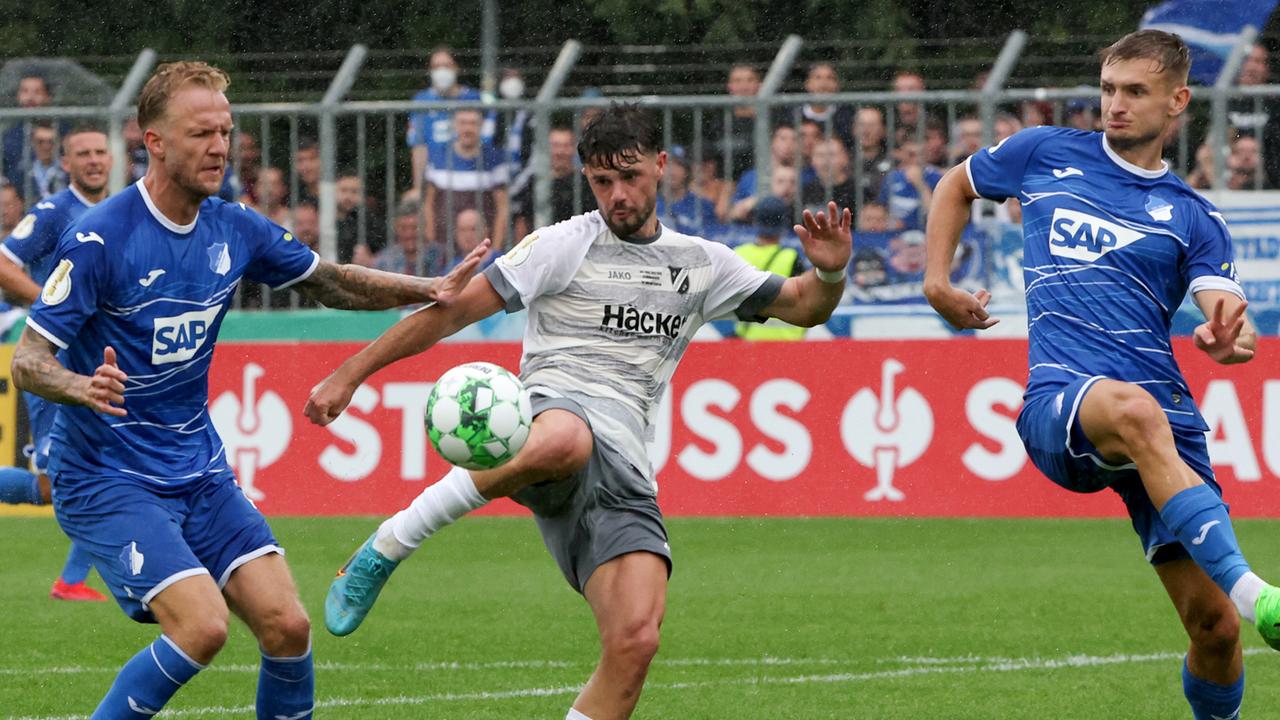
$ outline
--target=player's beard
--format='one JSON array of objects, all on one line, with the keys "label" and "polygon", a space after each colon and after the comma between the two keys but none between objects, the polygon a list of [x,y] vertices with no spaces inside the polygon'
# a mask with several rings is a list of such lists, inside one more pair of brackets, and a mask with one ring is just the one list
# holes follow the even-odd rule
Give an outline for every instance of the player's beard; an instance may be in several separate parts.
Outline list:
[{"label": "player's beard", "polygon": [[656,192],[646,200],[646,205],[635,215],[631,221],[621,224],[615,223],[612,219],[613,215],[612,211],[602,213],[607,226],[617,236],[621,238],[630,237],[640,230],[654,213],[656,206]]}]

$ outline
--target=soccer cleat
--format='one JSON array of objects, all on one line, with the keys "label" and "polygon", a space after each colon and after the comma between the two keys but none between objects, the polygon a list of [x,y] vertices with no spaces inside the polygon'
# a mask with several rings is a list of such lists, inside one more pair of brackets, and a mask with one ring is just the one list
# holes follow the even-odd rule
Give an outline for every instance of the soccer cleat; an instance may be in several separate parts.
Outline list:
[{"label": "soccer cleat", "polygon": [[1280,650],[1280,588],[1266,584],[1262,589],[1255,603],[1256,628],[1266,643],[1274,649]]},{"label": "soccer cleat", "polygon": [[332,583],[325,602],[325,624],[330,633],[336,636],[345,636],[357,629],[371,608],[388,578],[399,562],[388,559],[373,547],[373,541],[376,535],[376,530],[338,572],[336,579]]},{"label": "soccer cleat", "polygon": [[50,597],[57,600],[78,601],[100,602],[107,601],[106,597],[83,582],[72,584],[66,583],[60,576],[54,583],[50,591]]}]

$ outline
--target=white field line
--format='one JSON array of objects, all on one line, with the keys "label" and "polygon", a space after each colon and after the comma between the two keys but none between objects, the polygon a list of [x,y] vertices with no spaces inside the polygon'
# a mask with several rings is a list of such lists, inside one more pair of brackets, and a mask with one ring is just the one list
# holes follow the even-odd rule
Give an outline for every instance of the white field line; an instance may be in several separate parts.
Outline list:
[{"label": "white field line", "polygon": [[[965,656],[959,657],[901,657],[876,659],[872,662],[906,664],[904,668],[871,672],[734,678],[689,682],[647,683],[647,692],[721,687],[853,683],[936,674],[984,673],[1093,667],[1171,661],[1181,658],[1182,653],[1156,653],[1097,656],[1074,654],[1058,658]],[[342,697],[323,698],[316,702],[315,709],[358,707],[411,707],[442,703],[575,695],[581,690],[578,685],[464,693],[444,693],[414,696],[406,695],[376,698]],[[766,658],[690,658],[659,661],[659,665],[692,666],[738,666],[837,665],[861,662],[857,660]],[[508,661],[495,663],[424,663],[413,667],[437,670],[461,669],[570,667],[585,664],[559,661]],[[256,711],[253,705],[177,709],[165,712],[165,717],[215,717],[231,715],[250,715]],[[86,715],[10,717],[10,720],[84,720]],[[330,668],[367,668],[388,666],[328,664]],[[223,670],[236,672],[239,667],[256,670],[256,666],[228,666]],[[1250,655],[1269,652],[1258,648],[1249,648],[1244,653]]]},{"label": "white field line", "polygon": [[[578,661],[532,660],[519,660],[484,662],[426,662],[404,665],[377,663],[354,663],[316,662],[316,668],[320,670],[369,672],[384,671],[404,672],[467,671],[480,671],[510,669],[550,669],[595,666],[594,658]],[[793,658],[764,656],[760,658],[676,658],[655,660],[655,666],[691,667],[713,667],[828,666],[846,666],[858,661],[843,659],[821,658]],[[0,676],[34,676],[54,674],[72,674],[119,673],[120,666],[86,666],[72,665],[53,667],[0,668]],[[256,673],[260,669],[258,664],[215,664],[203,672]],[[896,661],[888,658],[885,662]]]}]

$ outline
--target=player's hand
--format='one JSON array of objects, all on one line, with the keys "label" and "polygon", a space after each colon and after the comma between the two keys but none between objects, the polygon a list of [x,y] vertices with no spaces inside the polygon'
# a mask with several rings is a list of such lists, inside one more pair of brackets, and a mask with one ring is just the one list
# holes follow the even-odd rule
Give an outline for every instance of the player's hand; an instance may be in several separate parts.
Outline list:
[{"label": "player's hand", "polygon": [[1000,321],[990,316],[986,309],[992,295],[986,290],[979,290],[975,294],[948,284],[943,288],[926,292],[926,297],[934,309],[954,328],[959,330],[972,329],[988,329]]},{"label": "player's hand", "polygon": [[794,225],[794,229],[801,242],[808,260],[816,268],[831,272],[838,272],[847,267],[852,251],[852,215],[848,208],[841,211],[834,201],[828,203],[827,212],[819,211],[816,215],[807,209],[803,213],[803,224]]},{"label": "player's hand", "polygon": [[491,245],[491,240],[487,238],[474,249],[444,277],[435,280],[429,292],[429,299],[442,307],[448,307],[461,293],[477,270],[480,264],[489,253]]},{"label": "player's hand", "polygon": [[123,417],[127,415],[126,409],[117,406],[124,404],[124,383],[128,376],[118,367],[115,350],[108,345],[103,352],[103,364],[97,367],[93,376],[89,377],[83,392],[81,403],[98,412],[117,417]]},{"label": "player's hand", "polygon": [[304,413],[309,420],[318,426],[326,426],[334,420],[343,412],[350,402],[356,386],[341,380],[337,371],[313,388],[304,408]]},{"label": "player's hand", "polygon": [[1243,363],[1253,358],[1254,351],[1241,346],[1237,342],[1245,324],[1244,313],[1249,303],[1242,301],[1230,315],[1226,317],[1224,297],[1216,301],[1211,317],[1195,329],[1193,336],[1196,347],[1203,351],[1218,363],[1225,364]]}]

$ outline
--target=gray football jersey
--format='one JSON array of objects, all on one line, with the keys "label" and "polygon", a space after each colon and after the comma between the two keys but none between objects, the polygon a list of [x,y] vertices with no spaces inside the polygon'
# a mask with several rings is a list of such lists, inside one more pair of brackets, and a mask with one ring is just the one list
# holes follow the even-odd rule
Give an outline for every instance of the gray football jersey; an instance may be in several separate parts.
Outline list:
[{"label": "gray football jersey", "polygon": [[732,316],[750,321],[778,295],[784,278],[756,269],[724,245],[661,227],[654,239],[625,241],[611,232],[597,210],[532,232],[484,272],[506,303],[507,312],[528,309],[520,377],[531,392],[573,399],[586,409],[597,439],[613,447],[649,479],[648,493],[657,492],[644,444],[652,438],[652,414],[690,339],[706,320]]}]

